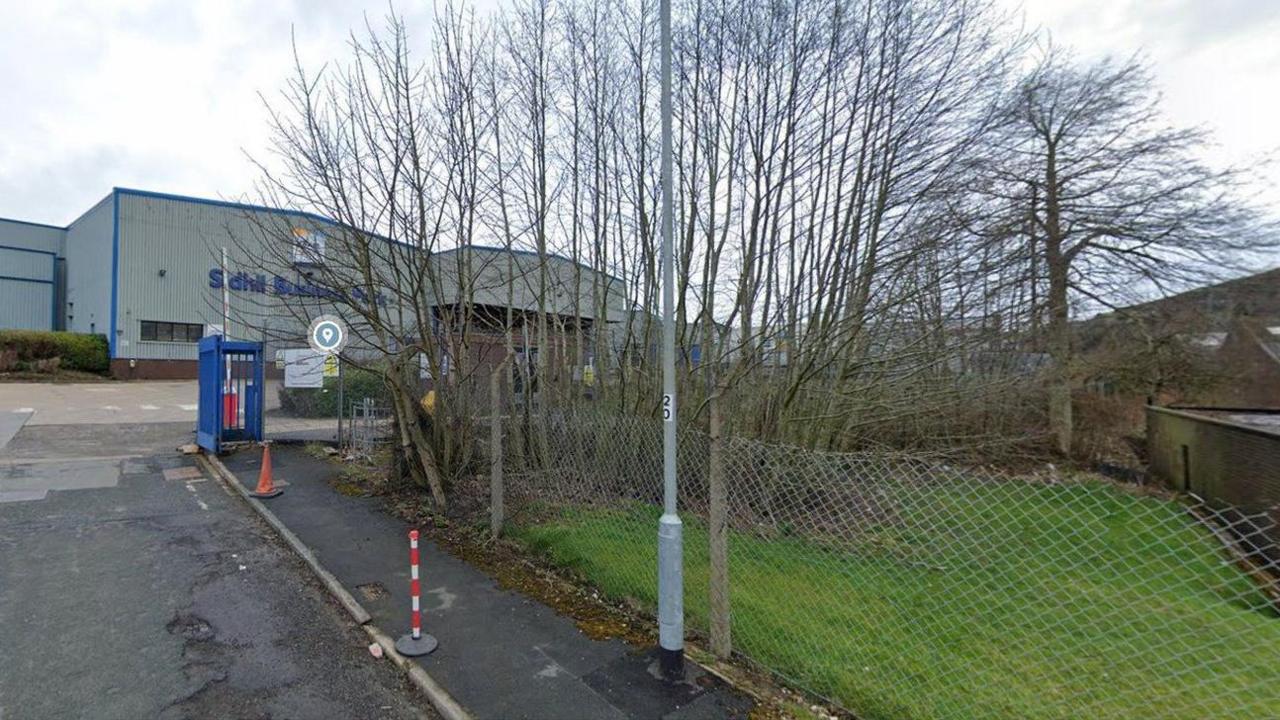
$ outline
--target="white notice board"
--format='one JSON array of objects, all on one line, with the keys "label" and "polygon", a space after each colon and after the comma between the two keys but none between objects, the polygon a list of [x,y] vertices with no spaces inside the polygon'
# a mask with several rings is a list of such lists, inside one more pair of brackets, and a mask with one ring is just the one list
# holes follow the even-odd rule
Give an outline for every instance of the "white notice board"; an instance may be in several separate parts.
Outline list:
[{"label": "white notice board", "polygon": [[284,363],[284,381],[285,387],[296,388],[323,388],[325,355],[308,348],[301,349],[287,349],[283,351]]}]

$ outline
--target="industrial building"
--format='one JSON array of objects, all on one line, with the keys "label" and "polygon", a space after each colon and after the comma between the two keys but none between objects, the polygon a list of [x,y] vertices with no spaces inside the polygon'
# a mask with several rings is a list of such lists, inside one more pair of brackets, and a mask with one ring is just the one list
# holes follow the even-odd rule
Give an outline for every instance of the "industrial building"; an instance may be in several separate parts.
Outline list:
[{"label": "industrial building", "polygon": [[[112,374],[117,377],[192,378],[196,376],[197,340],[206,334],[223,333],[222,295],[225,282],[233,307],[258,307],[257,317],[270,316],[271,303],[284,303],[289,298],[325,298],[326,290],[315,285],[307,266],[318,261],[306,252],[323,254],[325,232],[333,232],[338,223],[312,213],[116,187],[102,200],[65,227],[0,218],[0,329],[16,328],[102,334],[108,338]],[[550,313],[576,312],[581,322],[594,325],[598,314],[605,323],[624,317],[627,308],[620,280],[552,255],[549,263],[555,289],[541,300]],[[510,266],[530,263],[530,253],[472,246],[465,265],[473,275],[467,286],[484,289],[476,301],[487,306],[510,305],[525,313],[538,307],[527,273],[511,273]],[[267,224],[289,230],[305,253],[287,267],[254,250],[255,238]],[[263,338],[263,324],[246,318],[250,313],[232,312],[226,334],[236,339],[267,340],[269,353],[290,345],[277,340],[285,335],[304,336],[305,325]],[[483,254],[515,257],[513,262],[485,262],[475,259]],[[220,252],[229,246],[231,258],[223,272]],[[275,318],[275,323],[297,324],[294,318]],[[431,290],[438,298],[451,291]]]}]

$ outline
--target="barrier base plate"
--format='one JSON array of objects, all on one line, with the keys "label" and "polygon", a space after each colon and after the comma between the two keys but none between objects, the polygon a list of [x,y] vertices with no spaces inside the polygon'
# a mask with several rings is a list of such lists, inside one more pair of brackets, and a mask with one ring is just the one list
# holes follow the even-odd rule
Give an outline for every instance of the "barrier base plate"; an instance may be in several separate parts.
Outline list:
[{"label": "barrier base plate", "polygon": [[399,638],[395,643],[395,648],[401,655],[412,657],[425,655],[436,649],[438,645],[437,639],[433,636],[429,634],[423,633],[417,639],[413,638],[411,634],[407,634]]}]

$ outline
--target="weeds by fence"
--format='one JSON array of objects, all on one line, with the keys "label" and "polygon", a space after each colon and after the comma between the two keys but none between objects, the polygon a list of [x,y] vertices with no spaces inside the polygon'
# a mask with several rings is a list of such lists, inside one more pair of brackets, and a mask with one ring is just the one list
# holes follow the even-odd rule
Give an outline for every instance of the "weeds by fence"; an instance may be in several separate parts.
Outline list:
[{"label": "weeds by fence", "polygon": [[[722,656],[730,651],[865,718],[1162,718],[1269,717],[1280,707],[1280,569],[1254,544],[1242,543],[1236,530],[1268,523],[1268,518],[1213,508],[1200,500],[1167,497],[1088,478],[1018,477],[951,466],[917,457],[817,452],[718,435],[718,420],[712,435],[682,432],[679,456],[688,623]],[[549,412],[500,418],[490,437],[491,491],[502,505],[490,521],[531,549],[619,598],[652,610],[656,601],[656,530],[661,498],[661,423],[643,418],[596,413]]]}]

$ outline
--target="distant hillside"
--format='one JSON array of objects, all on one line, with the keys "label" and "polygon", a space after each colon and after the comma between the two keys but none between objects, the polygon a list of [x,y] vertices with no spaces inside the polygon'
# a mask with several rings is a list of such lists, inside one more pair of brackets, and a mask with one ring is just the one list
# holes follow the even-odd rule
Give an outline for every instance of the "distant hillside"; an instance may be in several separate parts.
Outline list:
[{"label": "distant hillside", "polygon": [[[1126,308],[1124,312],[1144,315],[1153,319],[1179,320],[1209,326],[1215,330],[1226,330],[1233,317],[1240,315],[1264,318],[1280,318],[1280,267],[1264,272],[1194,289],[1164,298]],[[1118,313],[1108,313],[1098,318],[1114,316]]]}]

